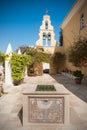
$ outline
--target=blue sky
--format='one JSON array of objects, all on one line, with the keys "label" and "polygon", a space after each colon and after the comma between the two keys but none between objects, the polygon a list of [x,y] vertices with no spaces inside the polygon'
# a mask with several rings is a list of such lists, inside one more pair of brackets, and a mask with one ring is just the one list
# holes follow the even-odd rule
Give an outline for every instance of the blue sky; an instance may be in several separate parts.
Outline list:
[{"label": "blue sky", "polygon": [[70,9],[74,3],[76,1],[74,0],[0,0],[0,51],[5,52],[7,47],[8,43],[11,43],[12,45],[12,49],[14,50],[18,48],[19,46],[24,45],[35,45],[35,44],[38,39],[39,29],[42,23],[42,19],[46,12],[46,9],[48,9],[48,14],[49,14],[51,18],[51,22],[54,27],[55,37],[55,38],[58,42],[59,38],[59,31],[60,31],[59,27],[62,22]]}]

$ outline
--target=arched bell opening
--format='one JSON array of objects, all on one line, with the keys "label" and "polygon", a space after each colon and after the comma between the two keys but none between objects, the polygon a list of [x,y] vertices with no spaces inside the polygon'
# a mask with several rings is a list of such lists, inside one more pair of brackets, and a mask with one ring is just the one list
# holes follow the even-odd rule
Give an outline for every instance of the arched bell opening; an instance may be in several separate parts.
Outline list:
[{"label": "arched bell opening", "polygon": [[51,44],[51,34],[49,32],[47,36],[48,42],[48,46],[52,45]]},{"label": "arched bell opening", "polygon": [[48,21],[45,21],[45,28],[47,31],[48,27]]},{"label": "arched bell opening", "polygon": [[47,45],[46,44],[46,33],[43,33],[43,46]]},{"label": "arched bell opening", "polygon": [[43,73],[48,74],[49,74],[50,68],[50,64],[48,63],[43,62]]}]

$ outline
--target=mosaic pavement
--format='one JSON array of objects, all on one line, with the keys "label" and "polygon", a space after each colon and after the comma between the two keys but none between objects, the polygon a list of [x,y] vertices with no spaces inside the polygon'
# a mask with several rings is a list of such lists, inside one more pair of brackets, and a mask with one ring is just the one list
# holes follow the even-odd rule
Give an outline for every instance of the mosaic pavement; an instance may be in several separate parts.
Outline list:
[{"label": "mosaic pavement", "polygon": [[59,97],[55,98],[29,98],[29,105],[30,103],[29,108],[29,122],[44,123],[64,123],[64,98],[62,97]]}]

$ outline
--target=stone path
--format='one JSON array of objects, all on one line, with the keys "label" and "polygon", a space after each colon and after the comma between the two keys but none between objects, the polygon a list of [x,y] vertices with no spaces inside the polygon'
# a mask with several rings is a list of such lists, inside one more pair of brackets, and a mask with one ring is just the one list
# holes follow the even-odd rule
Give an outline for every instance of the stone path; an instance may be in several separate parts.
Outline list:
[{"label": "stone path", "polygon": [[67,76],[59,75],[54,75],[56,76],[52,76],[57,82],[63,84],[66,89],[69,90],[70,94],[70,120],[71,124],[75,125],[77,129],[78,130],[86,130],[87,128],[87,80],[83,80],[82,84],[79,85],[75,84],[74,78],[73,80],[72,78],[68,76],[67,78]]},{"label": "stone path", "polygon": [[[64,89],[64,91],[69,91],[70,95],[70,122],[73,127],[74,126],[75,129],[72,128],[72,130],[83,130],[87,130],[87,81],[86,83],[85,79],[81,85],[77,85],[75,84],[73,79],[69,77],[60,74],[53,76],[51,76],[47,74],[45,74],[42,76],[31,77],[25,78],[25,79],[23,84],[19,86],[5,86],[4,88],[5,92],[9,92],[6,94],[5,94],[1,97],[0,98],[0,130],[30,130],[29,128],[25,128],[23,127],[18,115],[19,112],[22,107],[22,92],[26,86],[28,86],[30,84],[54,84],[58,85],[61,84],[61,85]],[[56,128],[48,126],[45,128],[39,126],[39,129],[37,128],[31,130],[64,130],[60,128],[62,127]],[[71,129],[65,129],[67,130],[71,130]]]}]

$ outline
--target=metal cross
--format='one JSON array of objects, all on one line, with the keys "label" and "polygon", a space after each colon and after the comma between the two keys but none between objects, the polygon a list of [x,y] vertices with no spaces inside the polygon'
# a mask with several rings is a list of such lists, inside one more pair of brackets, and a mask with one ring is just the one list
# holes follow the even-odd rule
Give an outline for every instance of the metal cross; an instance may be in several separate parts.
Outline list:
[{"label": "metal cross", "polygon": [[48,9],[46,7],[46,14],[48,14]]}]

